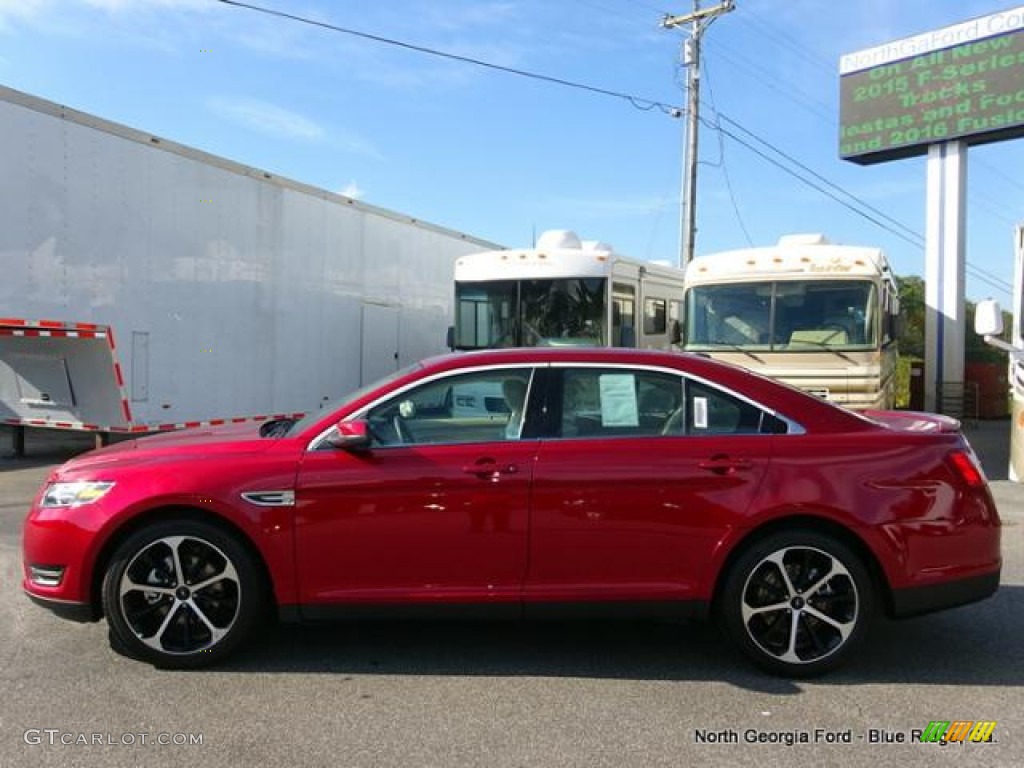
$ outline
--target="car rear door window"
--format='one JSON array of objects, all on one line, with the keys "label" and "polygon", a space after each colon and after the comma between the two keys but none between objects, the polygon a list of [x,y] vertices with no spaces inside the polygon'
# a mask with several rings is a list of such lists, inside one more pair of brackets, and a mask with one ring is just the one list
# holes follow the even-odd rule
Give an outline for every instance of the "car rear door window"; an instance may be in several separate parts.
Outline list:
[{"label": "car rear door window", "polygon": [[[753,404],[717,388],[701,382],[689,381],[686,387],[685,434],[696,436],[705,435],[727,435],[773,433],[783,433],[787,430],[783,421]],[[683,434],[683,419],[679,418],[669,431],[675,434]]]},{"label": "car rear door window", "polygon": [[623,368],[575,368],[564,370],[561,383],[561,413],[560,436],[568,438],[579,437],[607,437],[654,436],[662,434],[669,419],[683,402],[682,380],[679,376],[663,372]]},{"label": "car rear door window", "polygon": [[560,418],[555,421],[556,432],[561,438],[735,435],[787,432],[785,422],[754,404],[710,384],[667,372],[642,369],[582,367],[563,369],[552,398],[560,407]]}]

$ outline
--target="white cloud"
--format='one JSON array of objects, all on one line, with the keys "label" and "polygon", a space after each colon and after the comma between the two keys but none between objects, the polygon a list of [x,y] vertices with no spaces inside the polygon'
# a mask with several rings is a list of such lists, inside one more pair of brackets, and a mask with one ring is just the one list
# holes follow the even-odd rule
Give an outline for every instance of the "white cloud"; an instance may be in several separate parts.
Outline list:
[{"label": "white cloud", "polygon": [[339,133],[332,131],[330,143],[335,146],[341,151],[347,154],[355,155],[370,158],[376,160],[384,160],[384,157],[378,149],[367,140],[355,134],[343,132]]},{"label": "white cloud", "polygon": [[[207,40],[210,31],[205,23],[211,10],[219,5],[208,0],[0,0],[0,33],[10,33],[19,28],[54,37],[77,39],[102,40],[111,47],[123,43],[170,52],[179,50],[200,34]],[[203,14],[202,24],[197,24],[199,14]]]},{"label": "white cloud", "polygon": [[207,0],[83,0],[84,4],[101,10],[116,13],[126,11],[133,11],[164,8],[190,10],[204,10],[209,9],[211,3]]},{"label": "white cloud", "polygon": [[351,180],[343,189],[339,190],[339,194],[354,199],[360,199],[364,196],[365,192],[362,188],[360,188],[355,180]]},{"label": "white cloud", "polygon": [[578,198],[556,197],[551,199],[551,204],[575,211],[576,215],[619,216],[635,216],[661,212],[675,207],[678,203],[678,198],[653,197],[647,197],[630,199],[617,197],[609,198]]},{"label": "white cloud", "polygon": [[329,132],[319,123],[296,112],[266,101],[240,98],[233,99],[221,98],[208,101],[208,108],[222,118],[253,131],[280,138],[311,142],[320,142],[342,153],[383,160],[383,156],[369,141],[358,135],[348,132],[333,130]]},{"label": "white cloud", "polygon": [[267,102],[251,99],[216,99],[209,102],[210,109],[223,118],[258,132],[280,137],[310,141],[321,140],[324,136],[324,130],[318,123],[297,113]]},{"label": "white cloud", "polygon": [[455,8],[448,5],[438,6],[431,4],[425,11],[425,25],[449,30],[462,30],[468,27],[495,26],[514,22],[520,10],[517,4],[509,2],[474,2],[463,7]]},{"label": "white cloud", "polygon": [[0,0],[0,25],[9,20],[32,21],[41,20],[44,14],[52,11],[54,18],[66,15],[67,11],[83,6],[111,13],[134,12],[164,9],[206,11],[211,8],[210,0],[59,0]]},{"label": "white cloud", "polygon": [[0,0],[0,32],[9,30],[16,22],[34,22],[47,9],[50,4],[49,0]]}]

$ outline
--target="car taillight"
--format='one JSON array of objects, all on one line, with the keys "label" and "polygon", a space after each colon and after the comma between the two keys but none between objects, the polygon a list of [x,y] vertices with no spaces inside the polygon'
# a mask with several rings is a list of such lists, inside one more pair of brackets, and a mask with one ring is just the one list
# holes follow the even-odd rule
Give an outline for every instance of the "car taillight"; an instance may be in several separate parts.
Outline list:
[{"label": "car taillight", "polygon": [[949,455],[950,464],[968,487],[982,487],[986,485],[986,478],[981,468],[972,454],[968,451],[958,450]]}]

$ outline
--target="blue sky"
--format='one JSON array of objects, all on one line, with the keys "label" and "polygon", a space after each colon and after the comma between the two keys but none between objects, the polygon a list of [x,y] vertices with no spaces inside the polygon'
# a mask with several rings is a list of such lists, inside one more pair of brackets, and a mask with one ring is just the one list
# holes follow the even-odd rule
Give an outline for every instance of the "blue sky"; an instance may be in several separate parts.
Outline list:
[{"label": "blue sky", "polygon": [[[544,228],[569,228],[641,259],[677,259],[683,121],[617,99],[427,55],[206,0],[0,0],[0,84],[244,163],[509,246],[527,245]],[[702,115],[755,143],[762,140],[919,234],[925,230],[925,159],[915,158],[864,167],[837,158],[838,59],[847,53],[1017,6],[1015,0],[737,0],[736,10],[714,22],[705,35]],[[659,28],[663,14],[690,11],[691,0],[394,0],[252,0],[255,4],[383,37],[670,104],[683,104],[679,50],[682,34]],[[833,241],[885,247],[898,274],[924,274],[924,251],[779,169],[711,126],[700,131],[697,253],[773,243],[786,232],[823,232]],[[1009,302],[1014,224],[1024,218],[1024,139],[970,149],[968,174],[967,295]]]}]

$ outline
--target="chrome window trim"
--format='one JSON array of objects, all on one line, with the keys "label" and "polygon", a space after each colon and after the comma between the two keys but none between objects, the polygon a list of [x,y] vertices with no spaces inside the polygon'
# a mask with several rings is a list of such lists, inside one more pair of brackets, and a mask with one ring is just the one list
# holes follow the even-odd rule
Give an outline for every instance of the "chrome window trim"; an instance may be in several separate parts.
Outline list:
[{"label": "chrome window trim", "polygon": [[[783,422],[787,428],[785,435],[763,432],[749,433],[744,436],[756,436],[760,435],[777,437],[806,434],[806,430],[801,423],[743,394],[710,379],[678,368],[642,363],[635,364],[612,361],[606,362],[582,361],[540,361],[527,363],[489,364],[443,371],[421,378],[372,401],[346,419],[364,418],[367,412],[383,402],[410,390],[445,377],[497,370],[520,369],[539,369],[592,368],[651,371],[675,376],[700,383],[742,401]],[[307,443],[306,453],[320,450],[333,428],[332,424]],[[534,387],[534,376],[531,375],[527,393],[527,403]],[[378,449],[396,448],[402,446],[383,446]],[[453,445],[457,443],[438,443],[432,445]],[[589,439],[585,438],[557,438],[562,439]]]},{"label": "chrome window trim", "polygon": [[786,424],[787,428],[786,435],[801,435],[806,434],[806,429],[801,424],[778,413],[771,414]]},{"label": "chrome window trim", "polygon": [[[466,374],[499,370],[528,369],[532,371],[551,366],[547,363],[524,363],[489,364],[443,371],[418,379],[390,392],[383,396],[372,401],[347,417],[345,421],[364,418],[368,412],[380,404],[389,400],[421,385],[431,383],[439,379]],[[305,452],[312,452],[320,449],[330,433],[335,428],[332,424],[313,438],[307,445]],[[534,384],[534,376],[531,372],[525,402],[528,403]],[[435,446],[467,444],[470,443],[431,443]],[[380,446],[374,450],[404,447],[396,446]],[[515,439],[507,442],[517,442]]]},{"label": "chrome window trim", "polygon": [[[644,370],[672,374],[693,381],[698,382],[742,401],[778,419],[787,425],[787,434],[806,434],[806,430],[800,423],[781,414],[773,408],[768,407],[749,397],[719,383],[701,376],[674,368],[647,364],[606,363],[557,361],[550,364],[550,368],[592,368],[615,369]],[[776,433],[750,433],[745,436],[767,435],[765,436],[781,436]]]}]

